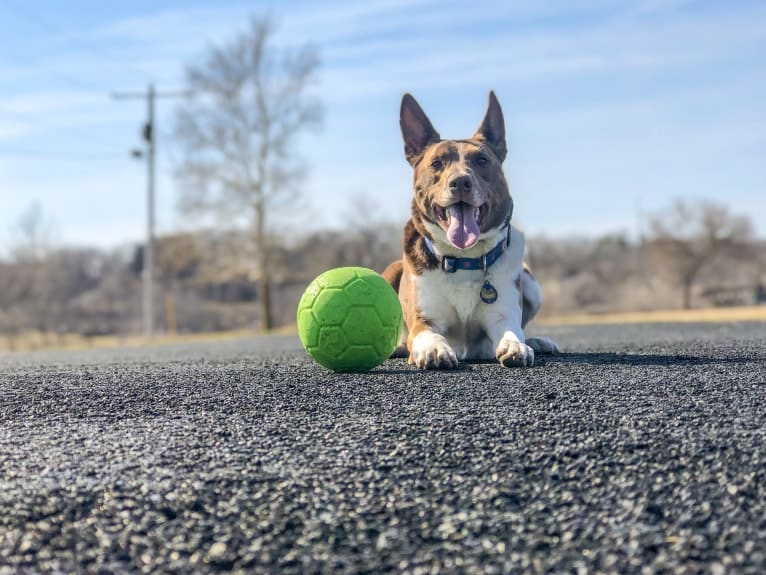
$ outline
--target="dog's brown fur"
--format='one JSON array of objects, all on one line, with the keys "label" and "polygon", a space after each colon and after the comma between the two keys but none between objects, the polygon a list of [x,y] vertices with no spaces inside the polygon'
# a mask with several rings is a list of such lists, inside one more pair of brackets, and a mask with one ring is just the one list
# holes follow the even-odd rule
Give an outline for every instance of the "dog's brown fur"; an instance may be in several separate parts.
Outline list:
[{"label": "dog's brown fur", "polygon": [[[476,258],[489,252],[497,243],[497,231],[505,230],[513,209],[513,204],[502,166],[507,153],[504,122],[501,109],[495,95],[491,91],[487,111],[478,130],[471,138],[459,140],[442,140],[426,115],[411,95],[407,94],[402,99],[400,118],[406,159],[413,168],[413,193],[410,218],[404,227],[404,258],[389,265],[383,275],[399,294],[407,330],[407,346],[413,364],[413,341],[424,331],[432,332],[428,338],[446,336],[451,329],[462,329],[464,337],[480,328],[472,320],[462,326],[445,326],[443,317],[426,317],[423,311],[420,277],[437,269],[442,261],[429,249],[426,239],[440,246],[441,255]],[[524,344],[524,337],[521,328],[537,311],[540,302],[523,299],[524,274],[528,274],[527,280],[536,283],[526,267],[521,265],[523,253],[523,238],[517,231],[518,238],[515,273],[508,281],[519,298],[512,304],[518,312],[517,328],[509,328],[520,337],[498,348],[498,357],[504,365],[529,365],[533,360],[533,355]],[[471,244],[466,239],[445,241],[449,223],[444,210],[455,205],[473,210],[478,237],[471,231]],[[446,350],[447,358],[437,351],[438,358],[418,367],[453,367],[458,364],[453,351],[444,343],[436,343],[437,349]],[[476,337],[485,338],[489,333],[476,331]],[[493,315],[506,304],[499,304],[493,308]],[[511,297],[510,290],[506,290],[505,298]],[[506,316],[501,316],[504,325]]]}]

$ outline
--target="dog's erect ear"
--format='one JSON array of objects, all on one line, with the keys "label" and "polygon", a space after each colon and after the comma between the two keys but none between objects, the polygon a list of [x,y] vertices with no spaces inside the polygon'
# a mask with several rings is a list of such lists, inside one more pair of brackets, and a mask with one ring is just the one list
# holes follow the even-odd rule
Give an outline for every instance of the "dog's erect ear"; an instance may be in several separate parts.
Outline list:
[{"label": "dog's erect ear", "polygon": [[413,96],[408,93],[402,97],[400,116],[400,125],[404,142],[405,155],[409,163],[414,167],[422,157],[424,151],[428,145],[439,141],[440,137],[424,112]]},{"label": "dog's erect ear", "polygon": [[498,101],[492,90],[489,95],[489,102],[487,111],[480,127],[474,136],[474,138],[485,142],[495,154],[502,163],[507,155],[507,149],[505,137],[505,125],[502,110]]}]

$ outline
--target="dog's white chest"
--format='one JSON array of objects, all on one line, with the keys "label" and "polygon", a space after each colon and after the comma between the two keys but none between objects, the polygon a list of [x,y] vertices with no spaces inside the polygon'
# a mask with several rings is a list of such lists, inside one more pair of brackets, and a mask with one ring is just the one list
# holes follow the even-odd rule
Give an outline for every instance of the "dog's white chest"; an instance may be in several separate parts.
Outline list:
[{"label": "dog's white chest", "polygon": [[424,273],[422,279],[424,289],[421,292],[421,300],[424,305],[424,312],[426,308],[432,310],[436,315],[429,317],[450,317],[464,324],[472,320],[483,303],[480,297],[480,293],[484,280],[484,271],[464,271],[454,274],[447,274],[441,270],[433,270]]}]

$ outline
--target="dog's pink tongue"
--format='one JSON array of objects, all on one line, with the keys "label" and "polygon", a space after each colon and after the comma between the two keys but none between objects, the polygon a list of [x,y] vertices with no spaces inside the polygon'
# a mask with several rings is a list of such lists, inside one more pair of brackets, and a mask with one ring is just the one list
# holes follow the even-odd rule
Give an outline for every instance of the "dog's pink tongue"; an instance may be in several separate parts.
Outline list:
[{"label": "dog's pink tongue", "polygon": [[477,243],[480,233],[479,227],[474,214],[474,207],[462,202],[452,205],[448,207],[450,218],[447,234],[450,241],[456,248],[465,249],[470,247]]}]

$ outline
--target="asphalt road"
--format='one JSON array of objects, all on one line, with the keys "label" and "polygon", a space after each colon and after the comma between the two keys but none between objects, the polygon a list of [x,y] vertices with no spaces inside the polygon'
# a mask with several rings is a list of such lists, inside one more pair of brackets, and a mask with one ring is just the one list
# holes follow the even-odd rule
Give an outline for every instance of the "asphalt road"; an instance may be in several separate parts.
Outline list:
[{"label": "asphalt road", "polygon": [[732,325],[659,325],[551,329],[566,352],[530,369],[505,369],[493,364],[472,364],[450,373],[420,373],[397,359],[363,375],[332,374],[309,361],[294,338],[262,338],[245,341],[141,349],[0,356],[0,573],[74,572],[207,572],[233,570],[249,573],[463,572],[468,573],[766,573],[766,323]]}]

